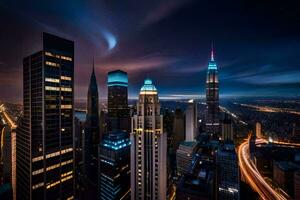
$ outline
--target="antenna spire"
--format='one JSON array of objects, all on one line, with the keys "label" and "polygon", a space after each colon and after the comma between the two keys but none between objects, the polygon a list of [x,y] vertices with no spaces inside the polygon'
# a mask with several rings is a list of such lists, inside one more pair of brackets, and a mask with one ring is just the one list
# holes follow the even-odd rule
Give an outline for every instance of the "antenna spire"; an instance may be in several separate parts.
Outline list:
[{"label": "antenna spire", "polygon": [[214,61],[214,48],[213,43],[212,41],[211,48],[211,61]]}]

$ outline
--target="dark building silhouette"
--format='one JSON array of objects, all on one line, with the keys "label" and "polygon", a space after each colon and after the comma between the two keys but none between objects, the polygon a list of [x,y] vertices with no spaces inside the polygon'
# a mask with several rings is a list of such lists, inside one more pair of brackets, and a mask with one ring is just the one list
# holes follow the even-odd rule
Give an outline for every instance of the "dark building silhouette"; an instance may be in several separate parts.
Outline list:
[{"label": "dark building silhouette", "polygon": [[119,70],[115,70],[117,71],[112,71],[108,73],[108,78],[107,82],[108,88],[108,129],[109,131],[114,130],[124,130],[129,133],[130,133],[130,119],[128,103],[128,77],[126,72]]},{"label": "dark building silhouette", "polygon": [[88,99],[87,106],[87,112],[85,124],[84,145],[84,157],[85,169],[85,173],[87,180],[89,187],[94,187],[95,191],[97,186],[98,160],[98,147],[101,139],[100,132],[99,109],[99,105],[98,90],[96,78],[94,70],[94,65],[93,70],[90,79],[90,83],[89,85],[87,99]]},{"label": "dark building silhouette", "polygon": [[17,157],[17,199],[27,200],[28,199],[63,199],[74,198],[74,150],[73,143],[74,97],[73,93],[74,89],[74,42],[47,33],[43,33],[43,49],[23,59],[23,115],[20,121],[17,131],[16,155]]},{"label": "dark building silhouette", "polygon": [[116,130],[104,135],[101,144],[100,142],[99,159],[99,188],[100,194],[99,198],[102,200],[120,200],[118,199],[126,200],[130,200],[130,142],[128,134],[125,131]]},{"label": "dark building silhouette", "polygon": [[206,85],[206,102],[207,106],[206,125],[206,131],[207,133],[212,135],[214,138],[218,138],[220,133],[219,116],[219,83],[218,76],[217,65],[214,59],[214,52],[212,48],[211,53],[211,60],[209,61],[207,74]]},{"label": "dark building silhouette", "polygon": [[238,158],[236,154],[235,149],[233,144],[225,144],[225,145],[221,147],[218,151],[216,156],[217,174],[217,185],[216,189],[217,199],[220,200],[239,200],[240,198],[240,180],[239,171]]},{"label": "dark building silhouette", "polygon": [[233,125],[231,120],[228,114],[225,114],[224,119],[222,121],[221,127],[222,137],[222,141],[227,142],[232,142],[234,138],[233,137]]},{"label": "dark building silhouette", "polygon": [[75,197],[79,199],[85,198],[84,197],[84,193],[81,191],[84,191],[84,165],[83,161],[84,137],[85,123],[86,117],[86,113],[84,112],[79,111],[75,111],[74,127],[75,131],[75,135],[74,139],[75,143]]},{"label": "dark building silhouette", "polygon": [[174,142],[173,149],[174,153],[176,153],[176,151],[178,148],[180,143],[185,140],[185,116],[183,111],[179,108],[178,107],[175,111],[173,125],[173,144]]}]

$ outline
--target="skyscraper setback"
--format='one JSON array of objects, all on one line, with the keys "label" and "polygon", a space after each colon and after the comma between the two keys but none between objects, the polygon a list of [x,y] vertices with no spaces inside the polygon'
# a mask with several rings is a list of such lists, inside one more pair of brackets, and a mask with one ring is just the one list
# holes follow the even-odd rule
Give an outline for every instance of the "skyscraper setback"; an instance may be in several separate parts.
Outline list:
[{"label": "skyscraper setback", "polygon": [[[84,145],[84,161],[85,165],[84,170],[89,182],[93,185],[92,187],[97,185],[98,161],[98,147],[100,140],[100,132],[99,109],[99,102],[97,82],[94,69],[94,63],[93,65],[93,69],[91,74],[90,81],[87,98],[87,112],[85,124]],[[94,189],[96,190],[96,186]]]},{"label": "skyscraper setback", "polygon": [[133,200],[137,199],[152,200],[166,200],[167,173],[166,161],[167,157],[167,133],[163,133],[163,117],[160,113],[160,106],[157,89],[152,83],[152,80],[146,79],[143,86],[140,91],[137,106],[137,113],[132,118],[132,128],[133,132],[131,134],[131,199]]},{"label": "skyscraper setback", "polygon": [[214,51],[212,47],[211,54],[211,58],[209,62],[208,67],[206,83],[206,102],[207,106],[206,125],[206,131],[207,133],[212,135],[214,138],[219,137],[220,132],[219,117],[219,83],[218,76],[217,65],[214,59]]},{"label": "skyscraper setback", "polygon": [[23,114],[17,132],[17,199],[63,199],[74,198],[74,168],[73,135],[73,125],[74,113],[73,109],[74,101],[74,42],[43,32],[43,49],[23,59]]}]

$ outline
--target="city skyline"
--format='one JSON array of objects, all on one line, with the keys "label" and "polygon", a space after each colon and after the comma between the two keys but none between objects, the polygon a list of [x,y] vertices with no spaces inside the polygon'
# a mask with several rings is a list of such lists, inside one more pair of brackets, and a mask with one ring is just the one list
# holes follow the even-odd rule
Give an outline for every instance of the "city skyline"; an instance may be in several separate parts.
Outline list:
[{"label": "city skyline", "polygon": [[0,9],[3,14],[1,22],[6,28],[1,31],[0,40],[1,44],[0,51],[0,85],[3,89],[0,99],[20,102],[22,98],[22,58],[39,49],[40,38],[43,31],[57,35],[64,38],[72,39],[75,43],[75,99],[85,101],[88,83],[88,79],[91,69],[93,57],[95,57],[95,68],[101,99],[107,97],[106,76],[108,71],[119,69],[127,71],[129,80],[129,98],[136,97],[139,85],[145,78],[150,77],[155,81],[159,81],[158,87],[162,99],[167,98],[191,98],[205,94],[205,86],[206,66],[209,59],[209,51],[212,40],[215,45],[216,57],[220,72],[220,96],[299,96],[299,62],[297,58],[297,53],[300,49],[299,34],[298,20],[295,16],[299,8],[291,2],[281,5],[276,1],[272,3],[256,1],[252,3],[248,1],[214,2],[198,2],[191,0],[185,1],[171,1],[147,3],[141,2],[136,4],[97,2],[62,2],[58,4],[48,1],[28,6],[32,2],[18,3],[4,1],[0,3]]}]

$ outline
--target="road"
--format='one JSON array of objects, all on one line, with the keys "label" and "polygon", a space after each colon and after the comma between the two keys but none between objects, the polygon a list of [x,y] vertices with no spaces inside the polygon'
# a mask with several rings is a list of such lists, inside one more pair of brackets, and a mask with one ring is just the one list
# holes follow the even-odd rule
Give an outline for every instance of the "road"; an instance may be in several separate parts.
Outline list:
[{"label": "road", "polygon": [[256,168],[254,164],[251,160],[250,158],[249,147],[249,138],[248,140],[244,142],[239,146],[238,151],[239,163],[242,175],[244,176],[246,180],[255,191],[259,194],[262,199],[267,200],[286,200],[287,198],[285,197],[280,193],[272,188],[264,179]]},{"label": "road", "polygon": [[14,121],[13,121],[9,115],[6,111],[6,107],[5,109],[4,105],[3,103],[0,107],[0,113],[3,113],[3,117],[6,123],[8,123],[8,124],[11,128],[12,130],[16,128],[17,126]]}]

